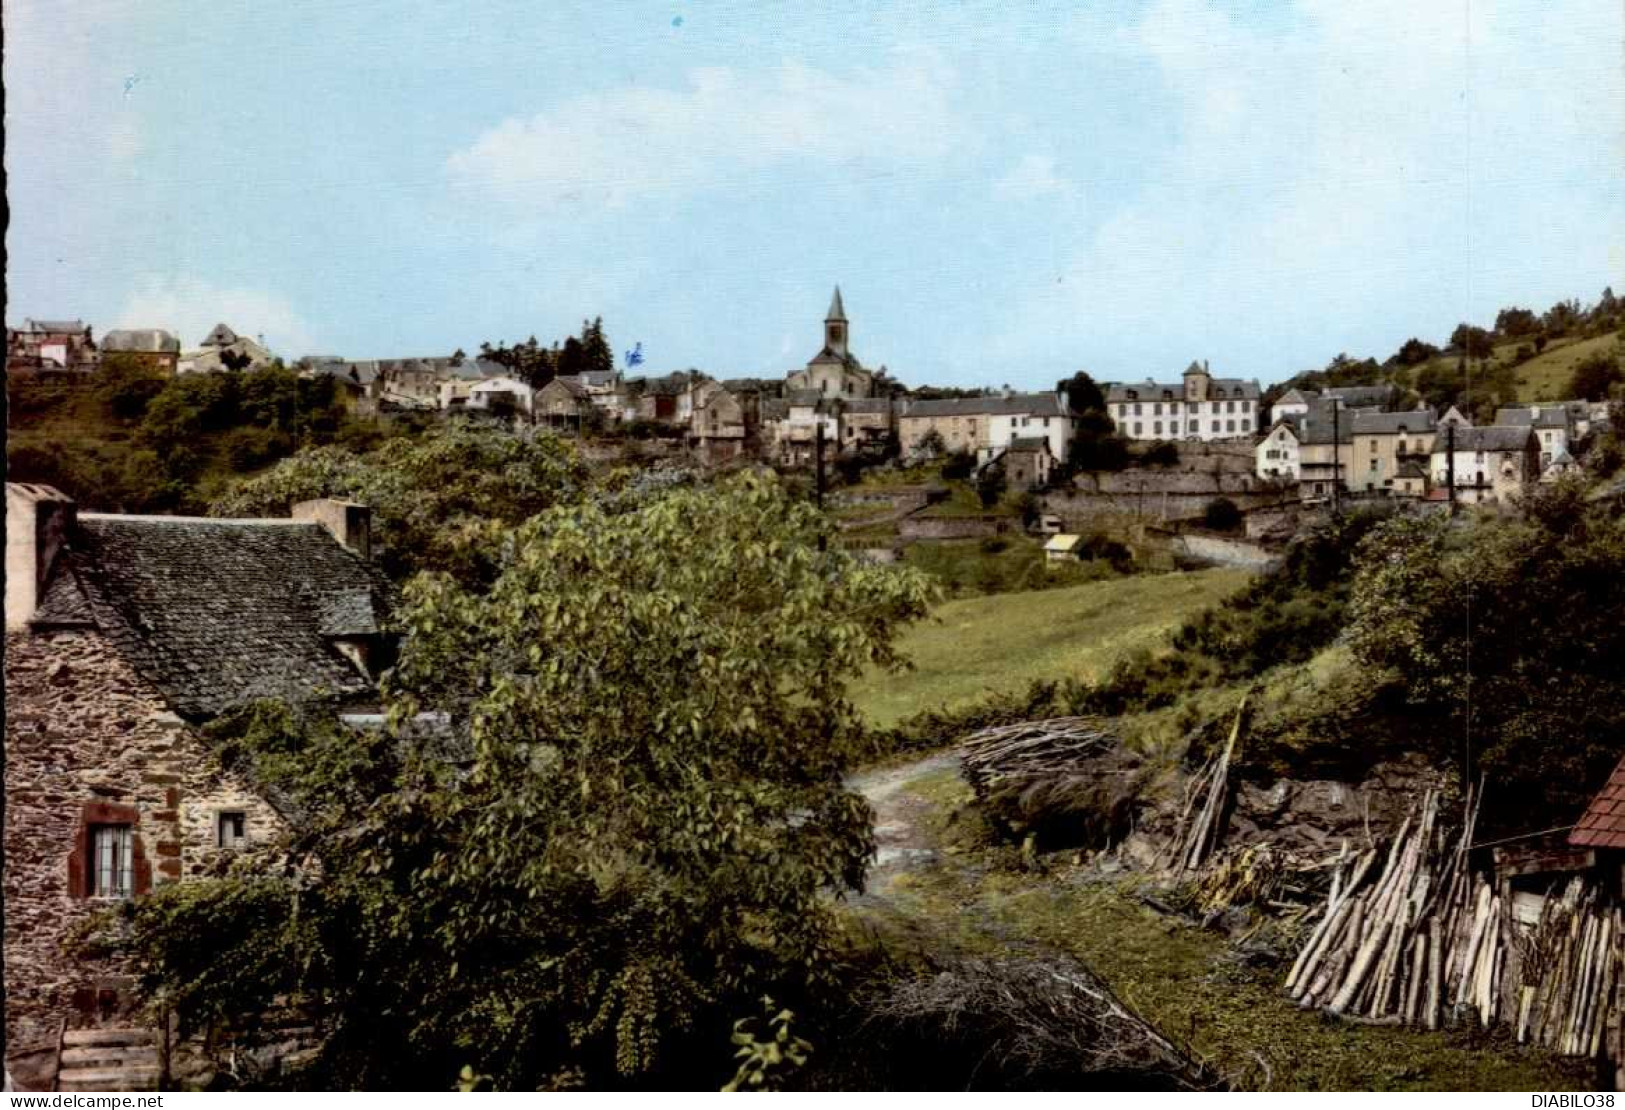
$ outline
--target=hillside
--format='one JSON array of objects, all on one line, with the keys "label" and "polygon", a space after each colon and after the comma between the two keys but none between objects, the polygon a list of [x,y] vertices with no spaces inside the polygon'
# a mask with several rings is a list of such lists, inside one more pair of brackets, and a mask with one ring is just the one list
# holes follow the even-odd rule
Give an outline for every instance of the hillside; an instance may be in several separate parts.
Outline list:
[{"label": "hillside", "polygon": [[871,722],[884,728],[925,709],[954,710],[976,703],[992,692],[1016,691],[1035,679],[1069,677],[1095,682],[1105,677],[1117,661],[1135,651],[1153,648],[1192,615],[1240,588],[1249,579],[1246,571],[1219,569],[1140,576],[1063,588],[962,599],[942,604],[928,621],[907,630],[899,643],[916,668],[905,675],[870,674],[856,685],[853,699]]}]

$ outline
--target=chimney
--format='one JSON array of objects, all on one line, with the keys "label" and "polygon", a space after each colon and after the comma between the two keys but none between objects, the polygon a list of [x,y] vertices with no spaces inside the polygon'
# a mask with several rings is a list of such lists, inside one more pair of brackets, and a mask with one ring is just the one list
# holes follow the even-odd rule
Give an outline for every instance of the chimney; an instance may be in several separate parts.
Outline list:
[{"label": "chimney", "polygon": [[38,607],[55,559],[68,542],[76,517],[76,506],[73,500],[51,486],[7,482],[6,487],[6,560],[5,625],[8,632],[26,627]]},{"label": "chimney", "polygon": [[339,543],[366,559],[370,559],[371,552],[370,535],[370,508],[357,503],[328,498],[319,498],[293,504],[290,514],[293,520],[314,522],[326,529]]}]

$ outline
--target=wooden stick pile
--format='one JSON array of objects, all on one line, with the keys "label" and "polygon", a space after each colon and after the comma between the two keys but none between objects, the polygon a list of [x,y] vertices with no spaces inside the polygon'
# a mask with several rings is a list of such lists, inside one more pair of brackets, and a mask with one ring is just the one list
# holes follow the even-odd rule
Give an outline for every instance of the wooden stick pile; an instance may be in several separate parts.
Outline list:
[{"label": "wooden stick pile", "polygon": [[1224,749],[1194,777],[1187,792],[1177,831],[1171,845],[1173,869],[1176,875],[1200,868],[1222,839],[1230,797],[1230,771],[1246,707],[1244,698]]},{"label": "wooden stick pile", "polygon": [[1576,877],[1561,898],[1547,897],[1538,924],[1525,935],[1514,922],[1511,906],[1485,878],[1471,874],[1467,856],[1477,818],[1477,798],[1468,797],[1462,829],[1450,840],[1439,827],[1439,798],[1431,790],[1405,821],[1385,853],[1372,849],[1342,859],[1321,917],[1287,976],[1286,990],[1306,1008],[1319,1008],[1355,1021],[1437,1029],[1470,1016],[1486,1027],[1498,1020],[1515,1021],[1520,1042],[1531,1041],[1571,1056],[1597,1053],[1620,986],[1622,922],[1619,910],[1598,908],[1595,893]]},{"label": "wooden stick pile", "polygon": [[1073,771],[1080,762],[1102,755],[1117,746],[1117,738],[1102,730],[1098,719],[1089,717],[1062,717],[987,728],[972,734],[961,746],[961,766],[965,777],[979,798],[984,801],[992,792],[1013,780],[1024,781],[1057,777]]},{"label": "wooden stick pile", "polygon": [[1519,969],[1517,988],[1517,1038],[1520,1043],[1533,1042],[1566,1055],[1597,1055],[1611,1011],[1616,1011],[1621,957],[1621,910],[1599,906],[1596,892],[1577,876],[1570,881],[1561,897],[1554,892],[1545,899],[1537,922],[1519,942]]}]

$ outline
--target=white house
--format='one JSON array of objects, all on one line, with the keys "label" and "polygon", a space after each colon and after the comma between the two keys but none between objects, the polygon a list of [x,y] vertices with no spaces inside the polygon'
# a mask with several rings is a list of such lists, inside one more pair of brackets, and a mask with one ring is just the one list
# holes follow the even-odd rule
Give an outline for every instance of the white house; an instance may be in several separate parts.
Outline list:
[{"label": "white house", "polygon": [[1271,429],[1255,450],[1257,476],[1267,480],[1297,481],[1300,477],[1300,437],[1296,424],[1291,420],[1283,417],[1275,421]]},{"label": "white house", "polygon": [[1540,478],[1538,441],[1531,427],[1493,425],[1480,427],[1445,429],[1435,436],[1430,454],[1430,468],[1435,497],[1447,496],[1453,477],[1457,501],[1466,504],[1504,501]]},{"label": "white house", "polygon": [[1211,377],[1205,363],[1192,363],[1184,372],[1182,385],[1159,383],[1149,379],[1142,383],[1114,383],[1108,388],[1107,409],[1121,435],[1134,440],[1182,440],[1201,441],[1249,439],[1262,430],[1261,391],[1256,380]]},{"label": "white house", "polygon": [[534,410],[534,391],[528,383],[513,377],[499,376],[481,380],[470,387],[465,404],[466,408],[487,410],[500,407],[505,404],[528,414]]},{"label": "white house", "polygon": [[1307,414],[1311,401],[1320,397],[1317,391],[1292,388],[1281,396],[1270,409],[1269,419],[1272,426],[1287,417]]}]

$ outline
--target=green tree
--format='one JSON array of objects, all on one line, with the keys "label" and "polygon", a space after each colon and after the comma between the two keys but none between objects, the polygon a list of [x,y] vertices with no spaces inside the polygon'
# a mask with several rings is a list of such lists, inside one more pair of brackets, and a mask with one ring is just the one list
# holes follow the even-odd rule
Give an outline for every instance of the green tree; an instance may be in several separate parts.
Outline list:
[{"label": "green tree", "polygon": [[1488,358],[1493,352],[1493,334],[1486,330],[1463,322],[1452,333],[1450,340],[1451,349],[1463,353],[1468,357],[1477,359]]},{"label": "green tree", "polygon": [[997,504],[1004,495],[1008,487],[1006,472],[1002,464],[992,463],[982,468],[976,479],[976,491],[981,504],[985,508],[991,508]]},{"label": "green tree", "polygon": [[1588,502],[1581,484],[1565,482],[1527,497],[1522,519],[1486,518],[1455,528],[1444,518],[1397,518],[1376,528],[1360,546],[1347,640],[1377,683],[1385,679],[1404,695],[1407,717],[1436,717],[1434,758],[1459,770],[1471,755],[1471,770],[1488,778],[1486,823],[1501,830],[1525,831],[1574,821],[1619,758],[1619,737],[1625,727],[1625,676],[1617,666],[1625,647],[1625,523],[1610,506]]},{"label": "green tree", "polygon": [[1080,371],[1070,377],[1057,383],[1057,391],[1065,394],[1070,408],[1077,413],[1096,411],[1104,413],[1106,409],[1105,395],[1090,374]]},{"label": "green tree", "polygon": [[1568,396],[1594,401],[1606,400],[1610,395],[1611,388],[1625,379],[1625,372],[1621,368],[1618,355],[1611,352],[1596,352],[1577,365],[1572,374],[1568,388]]},{"label": "green tree", "polygon": [[1427,361],[1439,353],[1437,348],[1413,336],[1403,343],[1391,360],[1403,366],[1414,366]]},{"label": "green tree", "polygon": [[392,438],[366,454],[331,445],[304,450],[263,473],[241,481],[211,504],[210,513],[222,516],[282,516],[296,502],[325,496],[358,501],[373,509],[375,540],[383,567],[400,577],[426,568],[448,572],[470,581],[482,581],[494,574],[508,530],[549,507],[579,501],[586,489],[586,472],[571,444],[563,438],[527,429],[518,431],[456,419],[414,438]]},{"label": "green tree", "polygon": [[1497,315],[1494,331],[1506,339],[1516,339],[1527,335],[1531,335],[1540,330],[1541,324],[1539,317],[1530,309],[1518,307],[1509,307],[1501,310]]},{"label": "green tree", "polygon": [[[846,687],[866,666],[898,666],[892,637],[900,623],[924,615],[930,589],[919,572],[863,565],[831,543],[833,525],[770,476],[745,475],[711,488],[678,488],[615,514],[592,504],[551,509],[515,529],[499,576],[478,592],[441,573],[421,576],[406,589],[404,648],[384,691],[394,734],[360,737],[265,706],[219,730],[235,764],[284,789],[305,815],[290,857],[314,861],[297,879],[270,870],[260,877],[173,885],[136,905],[136,945],[146,989],[166,996],[187,1021],[204,1014],[240,1020],[274,996],[314,1004],[338,1022],[315,1082],[360,1087],[449,1087],[463,1066],[507,1089],[537,1089],[568,1071],[599,1087],[699,1071],[719,1086],[731,1072],[726,1021],[756,1014],[764,993],[794,1003],[832,975],[833,895],[859,889],[873,847],[868,806],[842,782],[866,735]],[[410,726],[424,713],[444,714],[437,729]]]}]

